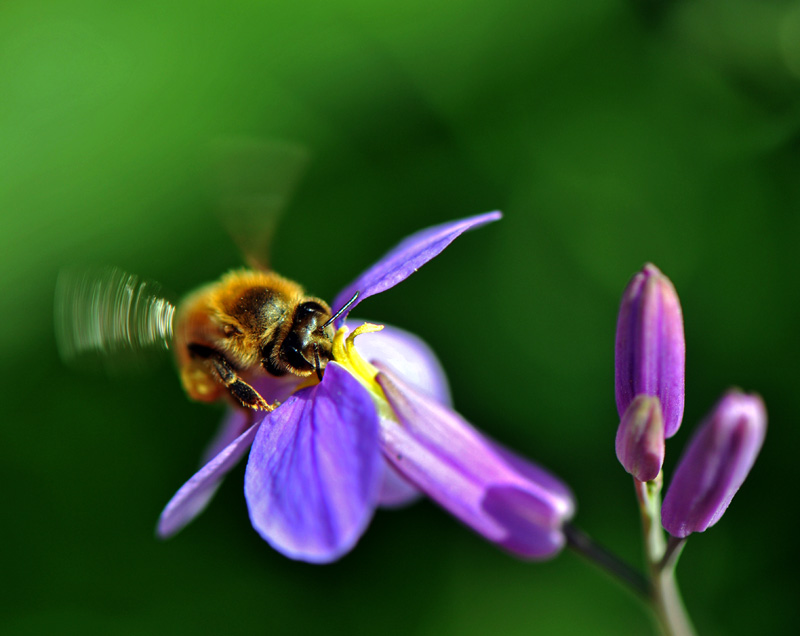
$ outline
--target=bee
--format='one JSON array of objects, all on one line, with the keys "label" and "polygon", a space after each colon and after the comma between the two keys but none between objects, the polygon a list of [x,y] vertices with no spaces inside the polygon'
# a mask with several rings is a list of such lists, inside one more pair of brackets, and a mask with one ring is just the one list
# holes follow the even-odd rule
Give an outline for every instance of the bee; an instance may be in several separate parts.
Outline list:
[{"label": "bee", "polygon": [[184,389],[191,398],[204,402],[217,401],[227,393],[241,406],[258,410],[272,411],[276,404],[268,404],[244,378],[265,375],[276,377],[290,375],[305,378],[315,373],[320,381],[325,367],[332,357],[333,322],[356,298],[334,315],[328,304],[319,298],[307,296],[299,285],[272,272],[243,269],[230,272],[220,280],[196,291],[181,302],[177,309],[175,327],[176,357]]},{"label": "bee", "polygon": [[[226,161],[225,189],[236,194],[224,198],[229,228],[239,226],[236,235],[252,267],[234,270],[185,297],[177,306],[161,296],[160,287],[117,269],[64,271],[57,281],[55,311],[57,341],[63,358],[69,362],[88,352],[111,358],[123,352],[173,348],[182,385],[190,398],[204,403],[226,399],[239,408],[271,412],[279,403],[266,401],[251,384],[257,377],[293,377],[299,380],[315,375],[319,381],[332,357],[333,322],[356,301],[358,293],[335,314],[324,300],[306,294],[302,287],[268,269],[262,256],[254,257],[252,253],[263,248],[273,230],[276,213],[285,203],[287,189],[292,186],[304,156],[294,148],[258,145],[249,141],[243,148],[240,142],[232,150],[236,162]],[[251,183],[259,174],[270,179]],[[235,163],[248,169],[237,174]],[[281,178],[273,178],[279,165]]]}]

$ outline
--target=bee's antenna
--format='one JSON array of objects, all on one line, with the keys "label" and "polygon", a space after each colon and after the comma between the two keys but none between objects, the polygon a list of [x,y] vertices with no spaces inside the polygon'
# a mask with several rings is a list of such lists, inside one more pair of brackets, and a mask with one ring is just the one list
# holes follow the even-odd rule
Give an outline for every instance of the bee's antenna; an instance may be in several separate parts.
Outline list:
[{"label": "bee's antenna", "polygon": [[314,343],[314,356],[315,360],[316,374],[320,382],[322,379],[322,372],[320,362],[319,351],[319,347],[317,343]]},{"label": "bee's antenna", "polygon": [[360,294],[357,290],[350,300],[340,309],[324,324],[318,329],[324,330],[344,313],[354,304]]}]

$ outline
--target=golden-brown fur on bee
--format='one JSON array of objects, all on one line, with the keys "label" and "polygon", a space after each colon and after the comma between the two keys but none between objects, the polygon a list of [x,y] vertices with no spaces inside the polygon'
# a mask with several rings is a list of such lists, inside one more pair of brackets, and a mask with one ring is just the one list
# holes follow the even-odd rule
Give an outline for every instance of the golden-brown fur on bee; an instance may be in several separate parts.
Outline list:
[{"label": "golden-brown fur on bee", "polygon": [[206,402],[215,401],[227,395],[232,395],[236,403],[253,409],[272,410],[275,405],[268,405],[245,380],[261,375],[306,377],[314,373],[320,374],[331,357],[332,327],[326,324],[331,318],[330,307],[320,299],[307,296],[299,285],[272,272],[243,269],[229,272],[219,281],[201,288],[183,300],[177,309],[175,335],[176,356],[183,384],[191,398]]}]

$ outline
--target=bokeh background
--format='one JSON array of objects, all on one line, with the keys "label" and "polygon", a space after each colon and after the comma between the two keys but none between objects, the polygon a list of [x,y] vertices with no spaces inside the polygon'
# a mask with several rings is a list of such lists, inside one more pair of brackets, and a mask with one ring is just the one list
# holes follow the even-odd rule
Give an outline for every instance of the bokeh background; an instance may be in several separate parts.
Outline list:
[{"label": "bokeh background", "polygon": [[27,0],[0,4],[0,374],[4,400],[1,435],[0,630],[5,634],[589,634],[654,634],[647,614],[627,592],[571,552],[544,564],[521,563],[481,540],[427,501],[402,511],[380,512],[354,552],[326,568],[294,563],[273,552],[249,526],[242,490],[243,467],[232,473],[205,514],[170,542],[154,539],[154,524],[163,505],[193,471],[222,411],[186,401],[168,357],[144,374],[110,377],[67,370],[58,359],[53,338],[52,299],[57,271],[66,264],[113,264],[156,280],[179,295],[242,261],[214,214],[203,149],[226,134],[294,141],[309,147],[314,158],[278,231],[272,256],[276,269],[327,299],[399,239],[424,226],[493,209],[505,211],[503,222],[472,232],[402,285],[361,305],[359,314],[415,330],[435,347],[450,375],[456,405],[469,420],[567,479],[579,501],[578,525],[630,561],[639,564],[641,545],[633,491],[614,455],[613,339],[619,296],[631,274],[651,260],[673,279],[684,305],[687,349],[686,421],[668,447],[667,480],[694,425],[728,386],[762,392],[772,417],[765,447],[751,476],[718,526],[690,540],[677,570],[686,602],[701,634],[797,633],[799,596],[793,487],[797,453],[798,261],[800,210],[800,2],[781,0],[523,2],[519,0],[278,2],[230,0],[119,3]]}]

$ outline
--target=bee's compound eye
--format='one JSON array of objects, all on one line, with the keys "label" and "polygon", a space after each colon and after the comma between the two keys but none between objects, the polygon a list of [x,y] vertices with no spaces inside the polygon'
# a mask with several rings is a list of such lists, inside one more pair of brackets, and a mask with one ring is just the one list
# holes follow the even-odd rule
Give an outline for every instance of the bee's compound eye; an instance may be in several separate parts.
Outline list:
[{"label": "bee's compound eye", "polygon": [[295,315],[295,320],[301,319],[317,313],[325,313],[325,309],[318,303],[313,301],[308,301],[298,305]]}]

